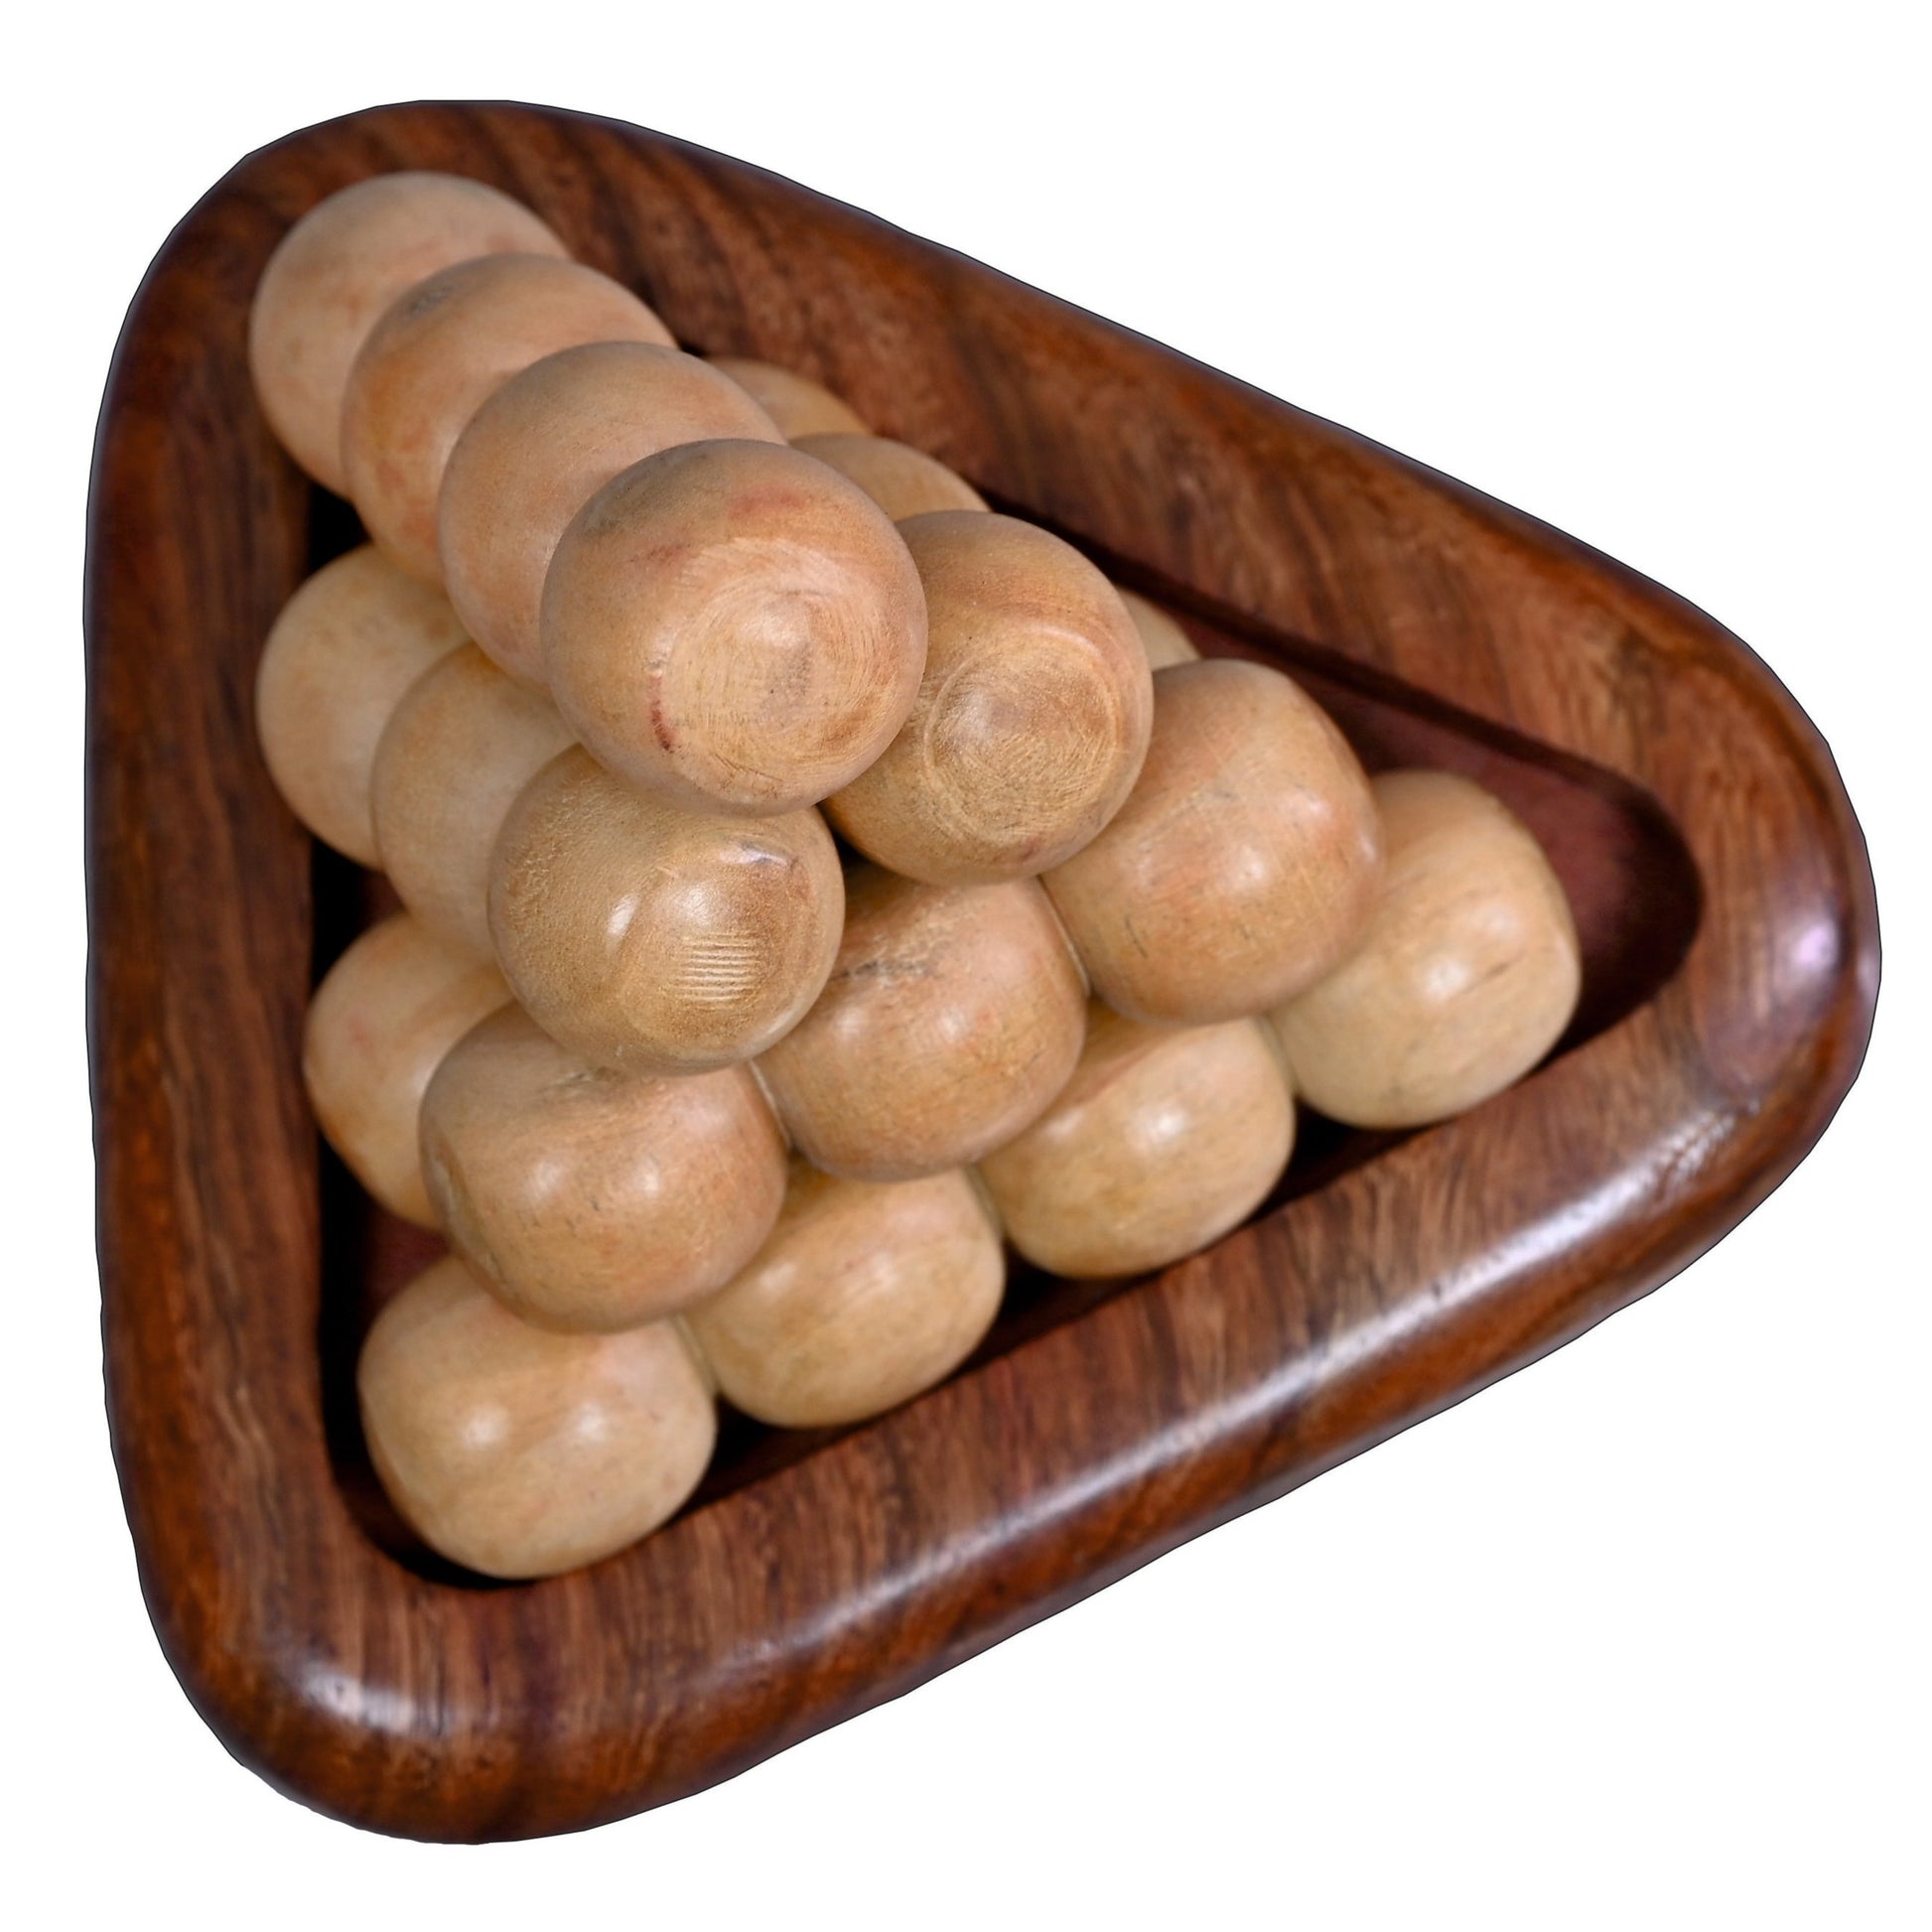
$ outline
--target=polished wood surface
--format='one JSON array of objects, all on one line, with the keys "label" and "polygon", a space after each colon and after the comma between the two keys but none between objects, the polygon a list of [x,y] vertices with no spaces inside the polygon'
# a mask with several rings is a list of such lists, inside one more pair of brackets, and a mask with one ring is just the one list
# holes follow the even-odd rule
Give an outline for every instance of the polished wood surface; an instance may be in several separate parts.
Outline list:
[{"label": "polished wood surface", "polygon": [[[1790,696],[1735,637],[1671,594],[1528,517],[1137,337],[759,171],[631,128],[525,108],[420,105],[377,110],[300,134],[248,158],[181,223],[136,299],[107,388],[94,476],[88,572],[91,1011],[108,1412],[141,1577],[163,1647],[198,1707],[236,1755],[315,1807],[393,1833],[476,1840],[577,1828],[677,1797],[892,1696],[1557,1346],[1672,1275],[1760,1201],[1809,1149],[1857,1074],[1876,992],[1876,920],[1863,841],[1826,748]],[[1252,1223],[1157,1279],[1085,1287],[1019,1272],[991,1336],[961,1374],[886,1418],[836,1438],[763,1435],[736,1424],[689,1509],[636,1549],[554,1583],[483,1590],[413,1551],[374,1498],[354,1417],[353,1354],[379,1295],[433,1258],[422,1237],[364,1212],[318,1143],[296,1073],[307,989],[361,916],[360,887],[282,809],[250,741],[250,692],[262,636],[305,571],[355,541],[355,525],[281,454],[249,399],[244,319],[262,262],[297,215],[345,182],[404,166],[468,171],[526,199],[583,256],[636,287],[691,348],[784,362],[833,385],[882,432],[932,452],[998,504],[1050,521],[1116,578],[1177,613],[1203,650],[1288,664],[1374,768],[1439,764],[1494,787],[1548,848],[1575,908],[1586,969],[1580,1013],[1550,1065],[1461,1120],[1405,1137],[1342,1135],[1306,1118],[1290,1175]]]}]

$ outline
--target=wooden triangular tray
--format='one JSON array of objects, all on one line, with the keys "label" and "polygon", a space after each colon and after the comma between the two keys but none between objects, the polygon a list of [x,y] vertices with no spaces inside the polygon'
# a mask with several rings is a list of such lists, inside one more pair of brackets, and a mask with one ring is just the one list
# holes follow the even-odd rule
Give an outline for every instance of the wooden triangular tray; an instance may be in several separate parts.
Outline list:
[{"label": "wooden triangular tray", "polygon": [[[167,1656],[205,1717],[243,1762],[321,1810],[392,1833],[467,1840],[568,1831],[679,1797],[899,1692],[1535,1358],[1668,1278],[1747,1213],[1804,1157],[1856,1076],[1876,996],[1877,926],[1863,844],[1827,750],[1788,694],[1740,642],[1680,599],[1528,517],[1136,336],[768,174],[631,127],[525,106],[423,104],[374,110],[300,133],[245,160],[182,221],[134,301],[106,391],[93,477],[87,582],[91,1026],[107,1388],[115,1451],[147,1598]],[[1522,1085],[1449,1126],[1377,1142],[1310,1129],[1287,1187],[1250,1226],[1160,1278],[1096,1291],[1023,1277],[988,1348],[942,1388],[868,1427],[813,1441],[736,1430],[707,1489],[663,1532],[592,1570],[537,1585],[483,1588],[411,1551],[362,1480],[345,1373],[369,1300],[412,1259],[411,1241],[353,1199],[319,1150],[297,1069],[306,995],[360,900],[279,805],[253,746],[251,688],[261,638],[288,593],[354,528],[273,446],[246,381],[244,321],[259,268],[287,225],[323,196],[367,173],[440,168],[490,180],[534,206],[586,259],[637,287],[690,347],[762,356],[820,375],[884,431],[934,452],[1002,503],[1050,524],[1182,615],[1204,645],[1278,659],[1332,708],[1370,761],[1453,763],[1498,786],[1545,838],[1576,901],[1587,955],[1584,1012],[1559,1055]]]}]

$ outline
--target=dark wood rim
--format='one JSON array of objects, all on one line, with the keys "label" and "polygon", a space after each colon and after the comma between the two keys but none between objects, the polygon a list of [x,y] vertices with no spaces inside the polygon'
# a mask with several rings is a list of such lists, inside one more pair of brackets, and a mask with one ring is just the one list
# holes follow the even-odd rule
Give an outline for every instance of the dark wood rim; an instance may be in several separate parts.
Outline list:
[{"label": "dark wood rim", "polygon": [[[90,1017],[108,1415],[145,1593],[166,1653],[198,1707],[235,1755],[308,1804],[407,1836],[480,1840],[581,1828],[686,1794],[892,1696],[1535,1358],[1670,1277],[1754,1207],[1807,1153],[1857,1075],[1876,997],[1878,929],[1863,843],[1825,744],[1746,647],[1687,603],[1531,518],[1149,342],[769,175],[634,128],[526,106],[424,104],[377,109],[297,134],[241,163],[181,222],[136,296],[110,375],[95,454],[87,569]],[[1173,592],[1353,677],[1393,679],[1641,787],[1675,826],[1702,882],[1702,917],[1682,964],[1656,997],[1495,1102],[1299,1196],[1201,1256],[983,1362],[918,1402],[695,1509],[635,1550],[571,1578],[483,1592],[413,1575],[360,1533],[330,1471],[318,1372],[318,1154],[295,1068],[311,956],[310,857],[252,755],[249,693],[260,635],[309,561],[309,489],[269,440],[247,396],[241,333],[254,276],[291,219],[347,180],[394,167],[442,167],[490,179],[533,204],[589,259],[642,288],[684,340],[716,352],[758,353],[822,373],[877,422]]]}]

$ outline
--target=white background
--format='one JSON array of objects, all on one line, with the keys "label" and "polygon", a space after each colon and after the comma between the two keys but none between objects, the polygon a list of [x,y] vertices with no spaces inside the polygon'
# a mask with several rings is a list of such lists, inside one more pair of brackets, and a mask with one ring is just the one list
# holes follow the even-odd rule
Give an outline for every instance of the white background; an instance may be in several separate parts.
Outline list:
[{"label": "white background", "polygon": [[[20,1925],[189,1919],[207,1927],[573,1924],[585,1912],[666,1925],[1191,1924],[1229,1916],[1317,1927],[1886,1926],[1927,1923],[1927,1263],[1924,1245],[1927,945],[1926,64],[1910,6],[1677,5],[1098,9],[885,6],[269,6],[43,9],[9,31],[6,546],[26,603],[9,626],[7,1063],[3,1173],[14,1259],[5,1404],[8,1854],[0,1898]],[[414,95],[525,97],[633,119],[772,167],[1134,326],[1528,508],[1684,592],[1761,650],[1830,739],[1871,841],[1887,949],[1885,990],[1867,1069],[1823,1146],[1766,1207],[1673,1285],[1553,1359],[920,1691],[693,1801],[581,1839],[482,1850],[419,1848],[356,1834],[281,1799],[227,1758],[174,1686],[141,1607],[102,1426],[82,1030],[79,594],[83,498],[94,411],[124,305],[171,223],[247,149],[334,112]]]}]

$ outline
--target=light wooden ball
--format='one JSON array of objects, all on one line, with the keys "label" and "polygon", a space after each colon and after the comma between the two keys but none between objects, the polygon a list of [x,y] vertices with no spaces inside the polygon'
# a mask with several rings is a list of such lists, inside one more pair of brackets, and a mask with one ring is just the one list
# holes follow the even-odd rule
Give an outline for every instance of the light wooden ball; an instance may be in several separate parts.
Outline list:
[{"label": "light wooden ball", "polygon": [[248,359],[257,396],[276,437],[310,476],[341,495],[348,492],[340,450],[343,409],[351,363],[378,318],[407,288],[460,261],[500,253],[565,257],[566,245],[529,208],[481,182],[442,173],[403,172],[372,177],[330,196],[297,221],[271,255],[257,287],[249,320]]},{"label": "light wooden ball", "polygon": [[1090,846],[1043,878],[1098,995],[1121,1014],[1150,1024],[1194,1025],[1258,1014],[1299,993],[1333,967],[1367,922],[1381,873],[1380,833],[1373,796],[1355,757],[1328,718],[1287,676],[1254,663],[1219,658],[1166,668],[1157,675],[1153,740],[1140,780],[1120,813]]},{"label": "light wooden ball", "polygon": [[342,463],[349,493],[372,539],[406,569],[430,582],[441,582],[436,537],[439,493],[451,452],[470,419],[502,382],[545,355],[587,342],[625,341],[672,345],[672,338],[656,315],[621,284],[581,264],[539,254],[497,254],[455,264],[415,284],[389,305],[371,330],[350,369],[342,418]]},{"label": "light wooden ball", "polygon": [[1059,1098],[1030,1130],[982,1162],[980,1173],[1013,1244],[1024,1256],[1054,1275],[1109,1279],[1164,1267],[1207,1246],[1244,1220],[1270,1193],[1287,1165],[1294,1142],[1295,1112],[1287,1079],[1263,1022],[1248,1019],[1183,1030],[1146,1028],[1095,1005],[1080,1064]]},{"label": "light wooden ball", "polygon": [[401,572],[371,546],[360,546],[325,566],[299,588],[270,630],[257,671],[256,719],[263,756],[276,786],[298,818],[324,842],[367,867],[379,864],[369,797],[376,747],[394,709],[416,679],[466,638],[455,613],[440,593]]},{"label": "light wooden ball", "polygon": [[808,1428],[850,1423],[878,1415],[932,1386],[965,1360],[990,1327],[1005,1289],[1005,1261],[999,1237],[970,1177],[959,1170],[899,1183],[880,1184],[828,1176],[796,1161],[779,1221],[755,1261],[727,1288],[684,1317],[722,1392],[739,1410],[774,1426]]},{"label": "light wooden ball", "polygon": [[313,997],[305,1029],[302,1071],[322,1134],[372,1196],[392,1212],[419,1225],[434,1225],[436,1216],[423,1179],[419,1154],[419,1114],[423,1096],[441,1059],[478,1022],[509,1000],[509,991],[493,966],[443,940],[407,913],[394,914],[357,937],[332,967]]},{"label": "light wooden ball", "polygon": [[626,469],[586,503],[558,545],[543,593],[542,629],[546,676],[562,715],[597,759],[636,785],[690,810],[776,814],[812,804],[866,768],[893,740],[914,699],[925,660],[925,606],[917,572],[892,521],[854,483],[784,444],[732,440],[682,444]]},{"label": "light wooden ball", "polygon": [[823,987],[838,950],[845,901],[837,850],[821,817],[811,809],[759,820],[685,813],[617,780],[580,748],[572,748],[538,773],[509,812],[492,861],[490,923],[499,962],[518,999],[547,1033],[586,1059],[644,1072],[695,1073],[747,1059],[769,1047],[803,1017]]},{"label": "light wooden ball", "polygon": [[563,1330],[615,1331],[666,1316],[723,1287],[751,1260],[775,1222],[785,1191],[786,1145],[753,1074],[741,1066],[676,1079],[594,1068],[550,1039],[523,1011],[511,1005],[475,1028],[445,1056],[427,1090],[421,1113],[422,1162],[429,1195],[452,1245],[483,1283],[524,1319]]},{"label": "light wooden ball", "polygon": [[571,734],[547,699],[501,673],[474,644],[464,644],[417,679],[398,704],[376,748],[371,786],[372,814],[379,860],[404,904],[436,932],[485,958],[492,952],[487,909],[490,856],[504,820],[518,794],[538,770],[571,743]]},{"label": "light wooden ball", "polygon": [[658,1527],[688,1498],[705,1472],[716,1439],[716,1405],[688,1343],[671,1322],[654,1323],[612,1335],[560,1334],[518,1320],[449,1256],[415,1279],[378,1315],[361,1350],[357,1383],[364,1434],[376,1472],[402,1516],[440,1555],[489,1577],[524,1580],[558,1574],[615,1554]]},{"label": "light wooden ball", "polygon": [[908,445],[880,436],[846,433],[794,437],[794,446],[834,469],[858,485],[895,521],[937,510],[986,510],[989,506],[973,487],[943,463]]},{"label": "light wooden ball", "polygon": [[1063,540],[1019,519],[983,512],[943,511],[910,518],[899,527],[924,583],[928,621],[927,667],[909,717],[878,761],[826,804],[837,830],[868,856],[903,876],[937,884],[987,883],[1036,874],[1078,852],[1106,825],[1128,795],[1146,755],[1152,714],[1150,677],[1140,638],[1114,588],[1095,567]]},{"label": "light wooden ball", "polygon": [[748,391],[774,422],[785,437],[792,440],[815,434],[868,434],[868,425],[841,399],[824,386],[793,371],[765,361],[749,358],[712,356],[712,364]]},{"label": "light wooden ball", "polygon": [[1570,1024],[1582,988],[1579,940],[1565,892],[1536,838],[1500,801],[1470,781],[1445,771],[1383,773],[1373,781],[1388,855],[1381,894],[1364,933],[1337,969],[1271,1016],[1301,1092],[1310,1104],[1340,1122],[1375,1128],[1415,1127],[1462,1112],[1510,1085],[1543,1058]]},{"label": "light wooden ball", "polygon": [[1132,618],[1141,638],[1151,671],[1158,671],[1173,664],[1196,661],[1200,654],[1183,628],[1169,613],[1132,591],[1117,586],[1118,593]]},{"label": "light wooden ball", "polygon": [[977,887],[931,888],[867,865],[848,876],[845,933],[831,978],[804,1021],[760,1059],[759,1071],[795,1146],[819,1169],[848,1177],[893,1181],[970,1164],[1023,1130],[1056,1095],[1077,1062],[1085,1026],[1085,982],[1044,894],[1031,879]]},{"label": "light wooden ball", "polygon": [[546,683],[539,625],[543,582],[558,543],[573,517],[606,483],[635,462],[678,444],[720,438],[784,441],[768,417],[741,387],[698,357],[639,341],[585,344],[542,358],[505,382],[477,410],[457,442],[443,480],[439,508],[439,548],[450,599],[479,645],[506,672],[539,689]]}]

